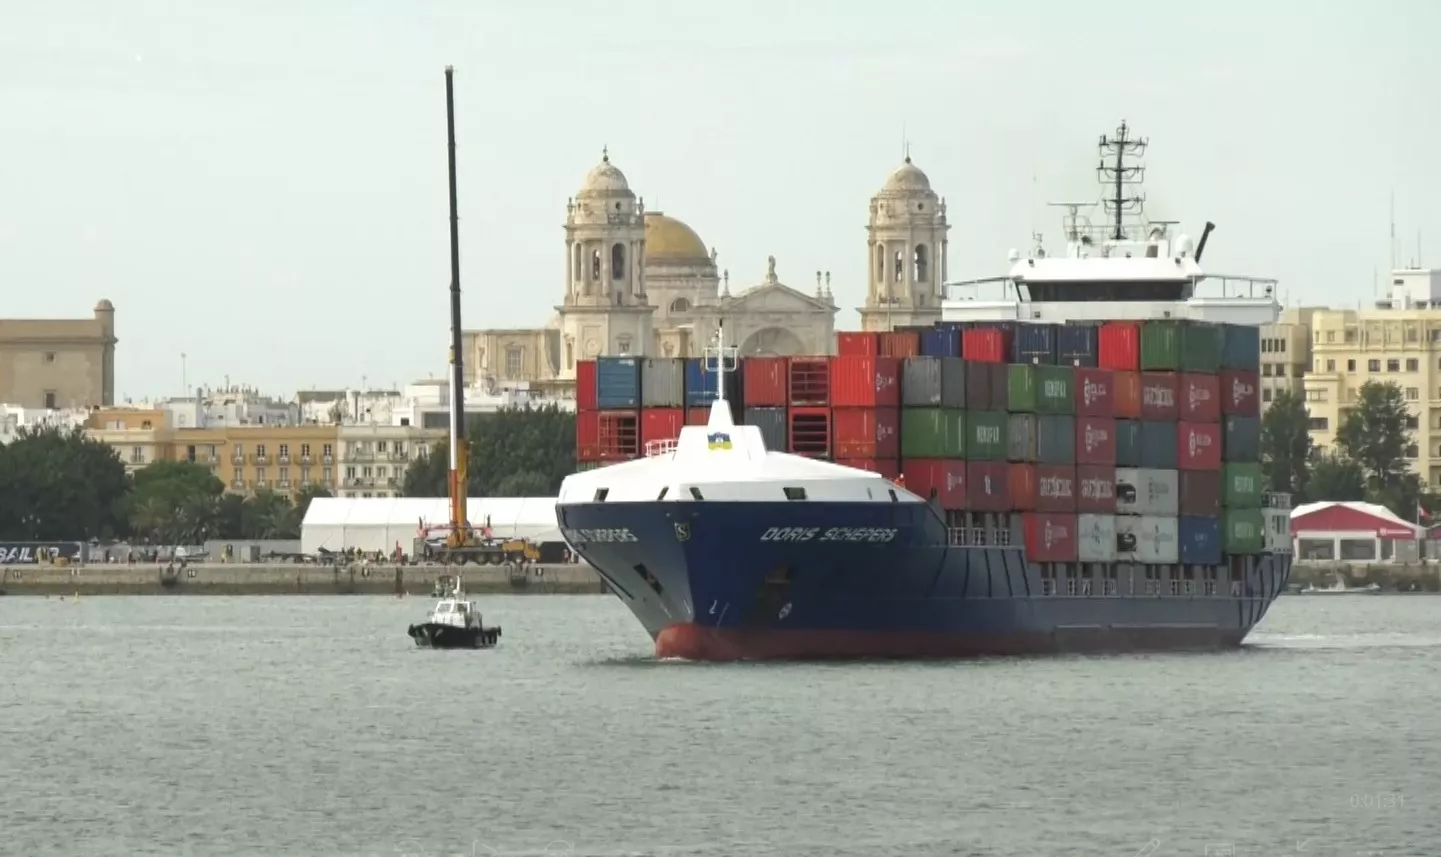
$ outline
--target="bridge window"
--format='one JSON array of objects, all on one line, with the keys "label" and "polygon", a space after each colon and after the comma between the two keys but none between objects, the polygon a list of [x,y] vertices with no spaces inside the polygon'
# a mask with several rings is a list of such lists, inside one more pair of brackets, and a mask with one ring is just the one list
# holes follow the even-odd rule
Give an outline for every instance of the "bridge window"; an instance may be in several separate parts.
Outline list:
[{"label": "bridge window", "polygon": [[689,488],[689,492],[695,501],[703,501],[704,499],[700,490],[696,487],[693,486]]},{"label": "bridge window", "polygon": [[806,500],[806,493],[804,488],[786,487],[783,490],[787,500]]},{"label": "bridge window", "polygon": [[608,495],[608,488],[600,488],[596,490],[594,497],[594,502],[604,502]]},{"label": "bridge window", "polygon": [[1035,302],[1136,301],[1173,301],[1188,300],[1192,295],[1192,282],[1188,281],[1140,281],[1124,282],[1080,281],[1035,283],[1023,282],[1017,284],[1026,290],[1028,300]]}]

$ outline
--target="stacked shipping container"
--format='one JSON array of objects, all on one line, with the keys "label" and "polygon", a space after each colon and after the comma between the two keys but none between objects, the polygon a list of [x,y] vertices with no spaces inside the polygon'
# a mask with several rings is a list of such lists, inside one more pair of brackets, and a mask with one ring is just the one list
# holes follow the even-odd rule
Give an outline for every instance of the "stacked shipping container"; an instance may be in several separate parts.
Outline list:
[{"label": "stacked shipping container", "polygon": [[[1042,562],[1222,565],[1228,556],[1260,552],[1264,537],[1259,451],[1258,328],[1167,320],[1093,324],[941,323],[930,329],[838,334],[838,356],[748,357],[725,381],[735,421],[758,427],[769,449],[826,459],[900,479],[910,491],[934,500],[955,526],[981,525],[974,516],[1018,512],[1028,560]],[[705,424],[718,380],[699,360],[613,357],[577,364],[577,461],[581,467],[642,456],[648,443],[677,439],[681,426]]]}]

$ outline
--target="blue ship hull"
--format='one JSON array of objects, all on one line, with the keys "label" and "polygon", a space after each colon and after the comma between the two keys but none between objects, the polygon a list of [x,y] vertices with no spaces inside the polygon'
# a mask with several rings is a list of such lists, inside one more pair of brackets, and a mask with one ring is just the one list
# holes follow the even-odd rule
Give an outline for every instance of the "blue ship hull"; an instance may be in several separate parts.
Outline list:
[{"label": "blue ship hull", "polygon": [[889,657],[912,658],[1064,652],[1211,649],[1238,646],[1285,587],[1292,559],[1286,554],[1226,557],[1226,565],[1204,569],[1119,563],[1028,563],[1020,545],[1019,516],[987,516],[985,528],[959,539],[935,508],[923,503],[657,501],[561,504],[556,509],[566,539],[604,578],[654,638],[657,656],[705,660]]}]

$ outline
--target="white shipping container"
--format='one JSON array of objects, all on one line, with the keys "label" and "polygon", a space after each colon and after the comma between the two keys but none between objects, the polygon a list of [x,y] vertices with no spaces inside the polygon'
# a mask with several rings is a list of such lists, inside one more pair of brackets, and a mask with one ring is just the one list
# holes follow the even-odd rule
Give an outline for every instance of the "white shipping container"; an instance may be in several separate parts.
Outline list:
[{"label": "white shipping container", "polygon": [[1137,562],[1144,564],[1176,564],[1179,560],[1179,532],[1178,519],[1174,517],[1144,516],[1116,516],[1115,521],[1117,540],[1117,560]]},{"label": "white shipping container", "polygon": [[1264,526],[1264,550],[1268,552],[1283,553],[1292,553],[1292,535],[1290,529],[1290,510],[1266,508],[1262,510]]},{"label": "white shipping container", "polygon": [[1080,514],[1078,518],[1077,526],[1078,534],[1078,562],[1113,562],[1117,559],[1116,542],[1116,518],[1110,515],[1094,514]]},{"label": "white shipping container", "polygon": [[646,408],[679,408],[685,406],[684,388],[685,362],[683,358],[651,358],[644,361],[641,367],[641,407]]},{"label": "white shipping container", "polygon": [[1118,468],[1116,472],[1117,514],[1168,517],[1176,517],[1179,513],[1178,470]]}]

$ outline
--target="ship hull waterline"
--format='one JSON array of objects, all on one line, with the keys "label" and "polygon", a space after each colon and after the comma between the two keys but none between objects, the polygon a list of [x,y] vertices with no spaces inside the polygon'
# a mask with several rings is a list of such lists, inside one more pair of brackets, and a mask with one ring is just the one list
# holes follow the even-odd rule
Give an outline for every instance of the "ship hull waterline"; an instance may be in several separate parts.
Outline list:
[{"label": "ship hull waterline", "polygon": [[654,640],[656,657],[709,661],[784,659],[925,659],[1069,653],[1110,653],[1225,649],[1239,646],[1285,587],[1291,565],[1287,554],[1227,557],[1228,565],[1197,571],[1186,581],[1180,566],[1030,564],[1016,547],[953,547],[941,513],[924,503],[657,501],[559,504],[556,510],[568,543],[597,570]]}]

